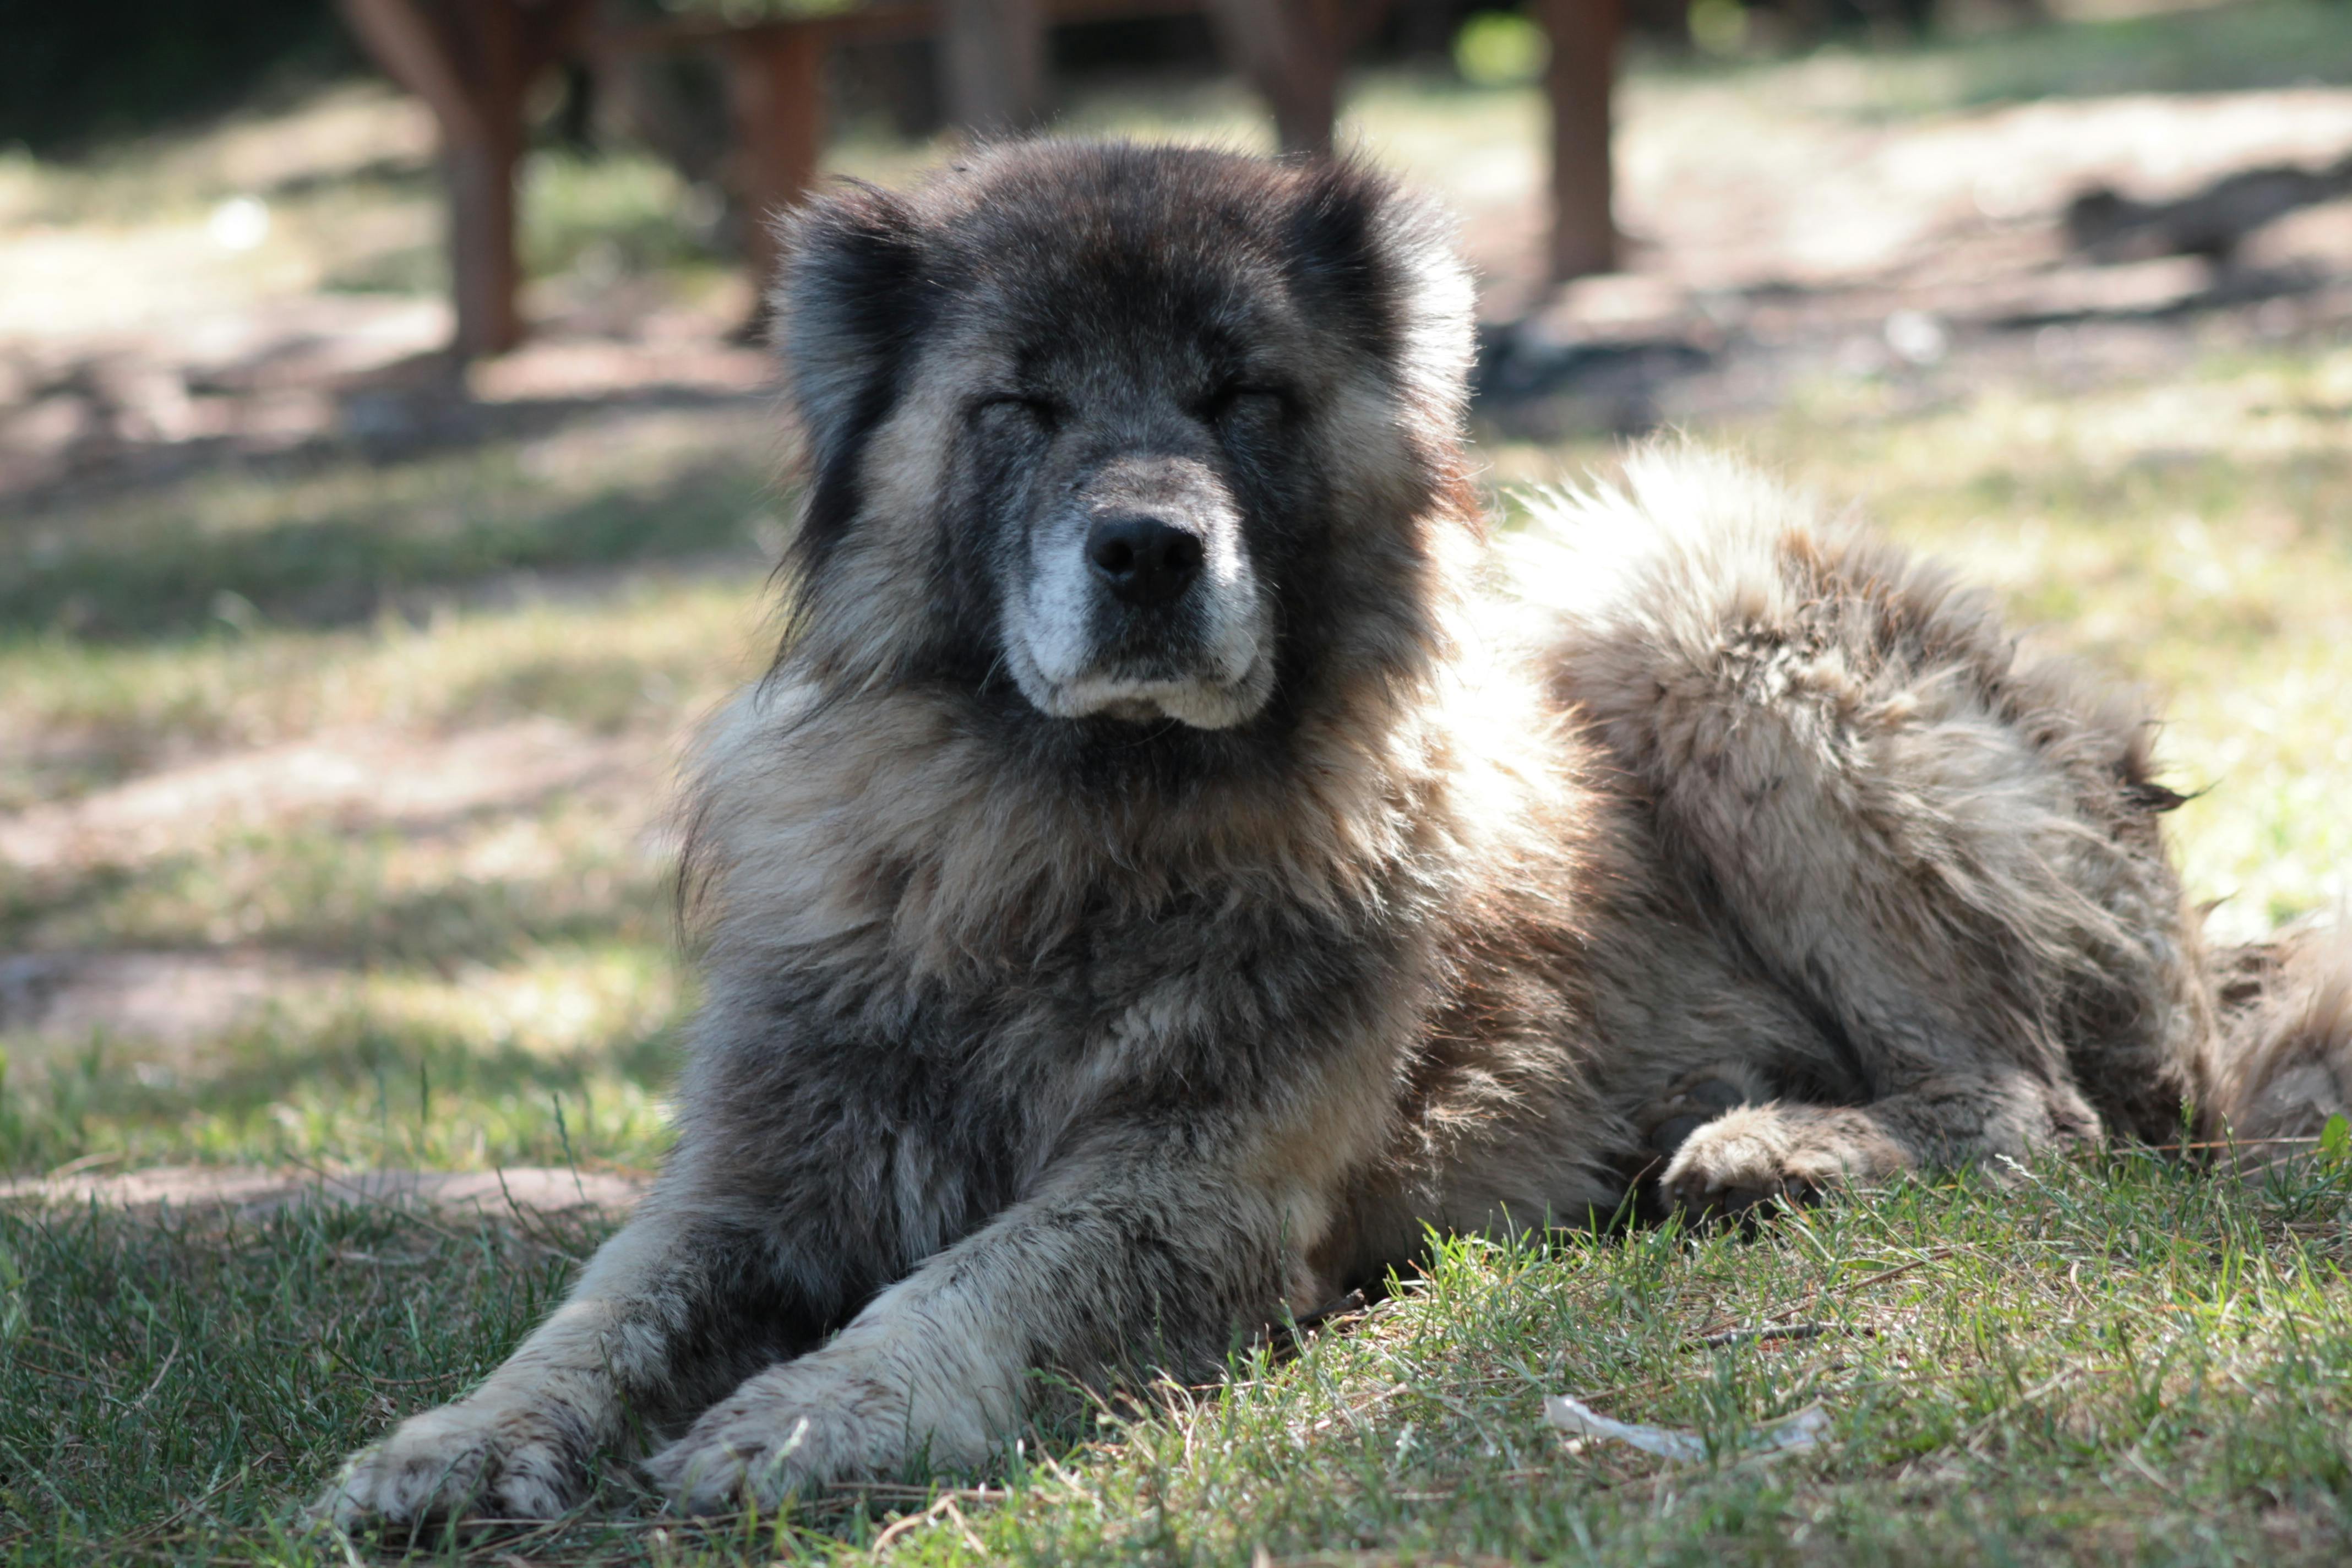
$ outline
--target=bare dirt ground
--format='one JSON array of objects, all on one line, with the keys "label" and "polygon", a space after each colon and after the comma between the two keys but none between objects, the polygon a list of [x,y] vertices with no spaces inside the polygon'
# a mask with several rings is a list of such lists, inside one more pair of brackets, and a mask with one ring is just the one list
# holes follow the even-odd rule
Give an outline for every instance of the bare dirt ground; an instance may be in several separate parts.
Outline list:
[{"label": "bare dirt ground", "polygon": [[120,1208],[159,1218],[224,1211],[250,1223],[300,1204],[324,1202],[441,1212],[466,1218],[625,1215],[643,1195],[644,1182],[614,1173],[539,1167],[465,1173],[380,1170],[348,1173],[161,1165],[118,1174],[80,1171],[0,1183],[0,1204]]},{"label": "bare dirt ground", "polygon": [[2304,342],[2341,330],[2352,311],[2352,89],[2305,89],[2037,102],[1880,126],[1824,116],[1643,116],[1640,99],[1622,137],[1630,269],[1549,292],[1530,285],[1501,213],[1473,216],[1472,240],[1489,247],[1491,332],[1482,386],[1504,425],[1539,434],[1595,415],[1627,432],[1757,408],[1811,374],[1933,379],[1946,386],[1988,380],[2084,382],[2171,369],[2216,346]]}]

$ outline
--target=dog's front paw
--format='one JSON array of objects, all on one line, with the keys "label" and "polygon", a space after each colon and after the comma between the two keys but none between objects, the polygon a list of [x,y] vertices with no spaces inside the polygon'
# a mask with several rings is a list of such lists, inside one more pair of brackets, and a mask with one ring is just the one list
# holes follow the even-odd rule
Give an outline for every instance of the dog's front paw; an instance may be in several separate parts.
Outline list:
[{"label": "dog's front paw", "polygon": [[686,1435],[646,1462],[646,1471],[681,1512],[709,1515],[753,1502],[763,1508],[830,1481],[898,1475],[919,1455],[940,1466],[961,1467],[981,1463],[990,1451],[991,1413],[981,1403],[936,1398],[908,1399],[907,1371],[884,1355],[862,1354],[838,1341],[833,1347],[757,1374],[702,1415]]},{"label": "dog's front paw", "polygon": [[645,1468],[678,1510],[694,1514],[719,1513],[750,1501],[771,1507],[784,1497],[836,1479],[881,1473],[897,1468],[905,1458],[885,1436],[905,1431],[904,1402],[877,1382],[829,1373],[813,1358],[772,1368],[751,1378],[701,1416],[685,1436],[647,1460]]},{"label": "dog's front paw", "polygon": [[407,1531],[433,1522],[473,1518],[537,1520],[559,1517],[584,1495],[590,1441],[567,1412],[476,1397],[413,1416],[382,1442],[353,1456],[311,1513],[348,1531],[377,1523]]},{"label": "dog's front paw", "polygon": [[1900,1167],[1902,1153],[1858,1112],[1767,1104],[1732,1109],[1702,1124],[1684,1140],[1660,1180],[1661,1194],[1668,1206],[1696,1214],[1737,1214],[1780,1198],[1804,1204],[1847,1180],[1864,1179]]}]

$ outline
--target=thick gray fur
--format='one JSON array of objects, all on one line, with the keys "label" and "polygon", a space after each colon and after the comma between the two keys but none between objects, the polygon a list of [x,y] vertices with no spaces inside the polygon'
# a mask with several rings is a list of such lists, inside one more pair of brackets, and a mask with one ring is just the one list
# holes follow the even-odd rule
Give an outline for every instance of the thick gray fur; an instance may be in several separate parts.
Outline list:
[{"label": "thick gray fur", "polygon": [[[581,1501],[594,1457],[655,1434],[649,1473],[683,1507],[706,1510],[909,1465],[982,1466],[1034,1406],[1040,1372],[1214,1373],[1236,1342],[1413,1261],[1426,1227],[1493,1230],[1742,1205],[2070,1143],[2247,1126],[2270,1138],[2313,1131],[2352,1087],[2352,967],[2340,939],[2310,931],[2209,962],[2164,849],[2146,712],[2072,666],[2022,658],[1985,600],[1735,461],[1674,446],[1636,454],[1619,486],[1549,498],[1519,537],[1490,544],[1461,437],[1472,294],[1442,219],[1360,165],[1278,164],[1198,151],[1034,142],[984,151],[908,195],[851,184],[794,216],[777,307],[810,473],[785,644],[773,670],[713,724],[692,790],[689,875],[709,983],[677,1101],[678,1143],[643,1209],[589,1266],[569,1300],[482,1386],[355,1458],[322,1505],[341,1523],[550,1515]],[[1072,552],[1139,516],[1184,534],[1200,576],[1168,602],[1132,606]]]}]

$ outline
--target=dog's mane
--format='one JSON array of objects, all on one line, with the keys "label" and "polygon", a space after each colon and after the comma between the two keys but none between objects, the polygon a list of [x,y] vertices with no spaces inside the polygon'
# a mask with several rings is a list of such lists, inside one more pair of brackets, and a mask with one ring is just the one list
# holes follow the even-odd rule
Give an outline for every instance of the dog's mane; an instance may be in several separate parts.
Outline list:
[{"label": "dog's mane", "polygon": [[[750,689],[710,725],[694,768],[682,877],[693,929],[719,947],[740,942],[806,952],[876,940],[928,973],[997,972],[1067,938],[1088,920],[1150,911],[1186,898],[1244,902],[1305,921],[1358,923],[1412,916],[1434,867],[1490,862],[1490,854],[1463,855],[1463,836],[1520,821],[1533,836],[1538,801],[1557,795],[1539,742],[1559,720],[1548,711],[1496,710],[1527,688],[1475,674],[1482,662],[1516,657],[1488,628],[1466,626],[1460,591],[1479,545],[1455,521],[1430,591],[1441,603],[1428,655],[1414,669],[1365,668],[1328,676],[1271,757],[1234,742],[1215,764],[1087,777],[1052,752],[1011,743],[975,719],[971,693],[924,683],[840,694],[782,678]],[[1498,796],[1524,795],[1526,811],[1497,812]],[[1463,790],[1481,793],[1475,812],[1454,809]]]}]

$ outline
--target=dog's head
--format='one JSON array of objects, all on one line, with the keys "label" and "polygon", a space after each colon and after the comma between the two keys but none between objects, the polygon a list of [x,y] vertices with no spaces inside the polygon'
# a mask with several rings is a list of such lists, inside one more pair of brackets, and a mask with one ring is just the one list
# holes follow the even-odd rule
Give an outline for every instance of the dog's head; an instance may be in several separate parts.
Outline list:
[{"label": "dog's head", "polygon": [[795,553],[797,631],[785,654],[827,687],[929,681],[964,688],[1033,723],[1233,731],[1274,721],[1277,697],[1339,657],[1381,658],[1426,636],[1426,626],[1378,628],[1425,608],[1423,521],[1460,489],[1457,426],[1469,346],[1469,286],[1442,223],[1377,174],[1353,163],[1281,164],[1202,150],[1036,141],[990,148],[908,195],[850,184],[789,218],[776,316],[809,463],[809,489]]}]

